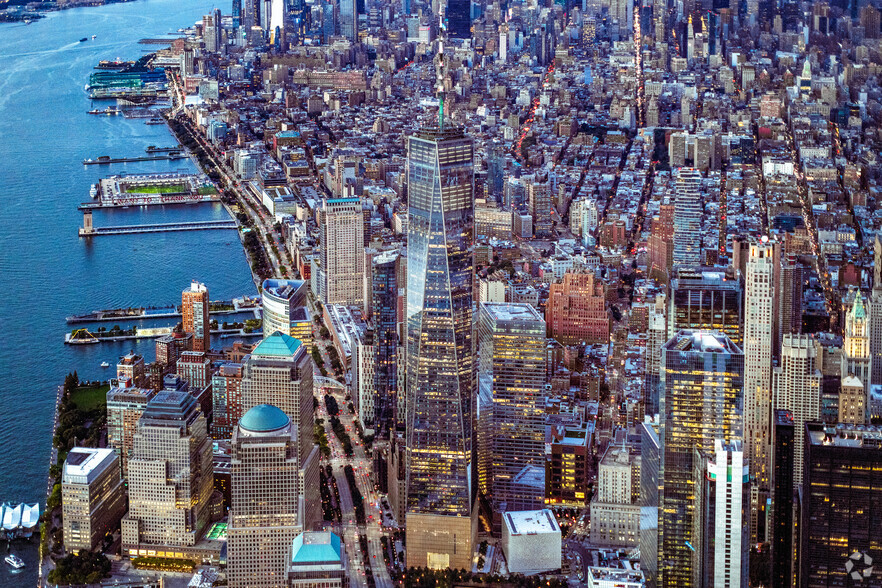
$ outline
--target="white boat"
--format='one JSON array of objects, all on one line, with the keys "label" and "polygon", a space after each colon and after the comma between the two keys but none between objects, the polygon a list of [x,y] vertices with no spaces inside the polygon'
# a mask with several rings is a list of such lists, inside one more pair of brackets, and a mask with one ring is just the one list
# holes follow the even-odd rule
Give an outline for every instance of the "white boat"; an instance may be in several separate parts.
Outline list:
[{"label": "white boat", "polygon": [[20,558],[14,554],[9,554],[4,560],[11,566],[16,569],[22,569],[25,565],[24,561]]},{"label": "white boat", "polygon": [[105,368],[107,368],[111,365],[106,361],[105,361],[100,364],[100,367]]},{"label": "white boat", "polygon": [[14,507],[7,506],[3,514],[2,529],[8,531],[16,531],[20,525],[22,516],[23,505],[20,504]]},{"label": "white boat", "polygon": [[92,34],[94,35],[91,36],[92,40],[96,39],[97,35]]}]

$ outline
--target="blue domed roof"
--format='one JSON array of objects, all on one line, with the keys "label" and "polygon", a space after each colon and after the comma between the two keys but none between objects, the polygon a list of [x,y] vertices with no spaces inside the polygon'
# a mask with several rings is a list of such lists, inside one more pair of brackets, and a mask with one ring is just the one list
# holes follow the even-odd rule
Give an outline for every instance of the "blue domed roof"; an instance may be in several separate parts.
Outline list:
[{"label": "blue domed roof", "polygon": [[278,430],[284,428],[290,423],[290,419],[282,410],[275,406],[267,404],[264,404],[255,406],[246,412],[239,422],[239,427],[246,430],[254,432],[266,432]]}]

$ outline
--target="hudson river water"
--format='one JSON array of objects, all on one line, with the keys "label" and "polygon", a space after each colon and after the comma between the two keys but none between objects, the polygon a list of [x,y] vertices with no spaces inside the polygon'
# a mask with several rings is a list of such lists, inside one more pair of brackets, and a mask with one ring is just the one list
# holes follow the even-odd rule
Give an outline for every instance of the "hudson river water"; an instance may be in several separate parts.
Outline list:
[{"label": "hudson river water", "polygon": [[[143,155],[146,146],[175,144],[165,125],[147,126],[142,120],[86,114],[88,109],[105,107],[109,102],[90,102],[83,90],[93,67],[101,59],[136,59],[154,46],[137,44],[139,38],[160,36],[190,25],[218,4],[205,0],[138,0],[130,3],[62,11],[30,24],[0,24],[0,246],[0,482],[0,502],[44,502],[56,391],[67,373],[76,369],[81,379],[108,379],[115,369],[101,369],[102,360],[113,364],[131,348],[153,361],[153,341],[114,343],[75,347],[63,345],[67,316],[104,308],[179,303],[181,291],[195,278],[207,284],[212,300],[256,293],[241,245],[234,231],[206,231],[97,237],[90,244],[78,238],[77,229],[83,219],[76,205],[89,199],[89,186],[100,178],[117,173],[195,170],[190,161],[164,161],[104,166],[82,166],[84,158]],[[156,207],[95,213],[96,226],[223,218],[227,215],[218,204],[193,207]],[[0,587],[35,586],[37,573],[37,537],[28,542],[16,541],[11,547],[28,565],[18,573],[0,560]]]}]

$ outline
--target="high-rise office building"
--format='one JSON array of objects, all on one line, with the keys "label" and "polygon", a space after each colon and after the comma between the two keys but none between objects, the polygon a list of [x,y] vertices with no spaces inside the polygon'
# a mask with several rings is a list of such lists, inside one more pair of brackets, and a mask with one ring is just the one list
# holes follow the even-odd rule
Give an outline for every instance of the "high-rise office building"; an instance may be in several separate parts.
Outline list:
[{"label": "high-rise office building", "polygon": [[865,393],[869,393],[871,372],[871,359],[869,335],[869,323],[867,310],[861,293],[858,289],[855,294],[853,303],[846,315],[843,341],[842,362],[841,374],[843,378],[850,376],[856,377],[863,385]]},{"label": "high-rise office building", "polygon": [[137,426],[133,441],[133,449],[128,471],[129,511],[122,521],[122,547],[124,553],[137,555],[145,547],[193,547],[200,539],[209,522],[209,501],[213,491],[212,443],[208,436],[206,422],[195,399],[187,391],[159,391],[148,404]]},{"label": "high-rise office building", "polygon": [[878,426],[857,426],[841,424],[833,427],[818,423],[810,423],[805,426],[805,463],[803,485],[806,490],[803,495],[800,553],[797,561],[800,568],[800,587],[815,588],[837,586],[882,586],[882,576],[872,567],[882,560],[882,431]]},{"label": "high-rise office building", "polygon": [[464,39],[471,39],[471,0],[446,0],[445,18],[447,22],[446,24],[449,36],[453,38]]},{"label": "high-rise office building", "polygon": [[363,305],[364,256],[363,249],[364,222],[361,201],[357,198],[334,198],[324,200],[321,217],[321,240],[322,268],[325,277],[324,304]]},{"label": "high-rise office building", "polygon": [[193,334],[193,351],[210,351],[210,306],[208,289],[205,285],[194,280],[189,288],[182,291],[182,318],[184,332]]},{"label": "high-rise office building", "polygon": [[356,0],[337,0],[337,8],[336,12],[338,20],[337,29],[340,35],[353,42],[357,41],[358,35],[358,16],[356,8]]},{"label": "high-rise office building", "polygon": [[147,380],[144,360],[142,356],[130,352],[126,355],[120,358],[117,364],[117,379],[123,387],[126,385],[138,387],[147,386]]},{"label": "high-rise office building", "polygon": [[313,386],[312,382],[313,368],[313,361],[299,340],[280,332],[276,332],[261,341],[243,361],[242,400],[242,415],[254,406],[262,404],[271,404],[280,408],[298,424],[311,422]]},{"label": "high-rise office building", "polygon": [[640,435],[641,457],[640,480],[640,505],[641,509],[639,547],[640,551],[640,566],[645,578],[647,587],[656,588],[659,584],[659,531],[660,493],[662,489],[661,452],[661,444],[658,434],[658,421],[648,420],[637,427]]},{"label": "high-rise office building", "polygon": [[701,224],[702,214],[701,175],[698,170],[691,168],[680,168],[676,181],[676,195],[674,205],[674,238],[673,263],[675,267],[697,267],[701,261]]},{"label": "high-rise office building", "polygon": [[391,250],[380,253],[371,259],[371,275],[370,306],[375,331],[373,341],[374,374],[373,389],[374,396],[372,424],[379,437],[384,439],[399,423],[404,425],[404,414],[399,415],[397,410],[398,398],[398,360],[400,344],[398,313],[399,296],[398,279],[399,260],[403,260],[398,250]]},{"label": "high-rise office building", "polygon": [[773,427],[772,478],[772,523],[770,531],[771,565],[771,584],[773,588],[792,588],[795,584],[796,536],[794,532],[794,522],[798,520],[795,514],[797,489],[802,480],[793,477],[795,453],[795,430],[793,414],[785,410],[775,410]]},{"label": "high-rise office building", "polygon": [[660,586],[682,588],[694,585],[693,545],[695,465],[694,458],[697,450],[712,452],[716,439],[741,440],[743,432],[743,375],[745,358],[741,350],[722,334],[706,331],[681,331],[663,346],[662,395],[660,401],[660,428],[662,483],[662,502],[659,508],[659,564]]},{"label": "high-rise office building", "polygon": [[156,391],[152,389],[128,387],[113,387],[108,390],[106,399],[107,415],[107,445],[116,450],[120,457],[121,474],[125,479],[128,474],[128,464],[133,448],[133,441],[137,425],[148,403],[155,396]]},{"label": "high-rise office building", "polygon": [[[820,401],[822,376],[817,356],[816,342],[811,336],[786,334],[783,338],[781,365],[773,370],[773,403],[775,410],[787,410],[793,419],[795,430],[801,431],[805,423],[818,420],[820,413]],[[802,479],[803,463],[803,437],[799,436],[795,439],[793,479],[798,483]]]},{"label": "high-rise office building", "polygon": [[242,390],[243,366],[239,363],[229,362],[219,366],[216,372],[212,377],[212,421],[210,431],[213,439],[227,439],[231,438],[233,430],[241,417],[244,413],[243,408]]},{"label": "high-rise office building", "polygon": [[243,0],[232,0],[232,7],[231,11],[232,21],[233,28],[237,30],[240,26],[242,22],[242,12]]},{"label": "high-rise office building", "polygon": [[263,336],[267,337],[276,332],[281,332],[299,340],[308,347],[312,345],[312,323],[306,305],[306,296],[308,288],[308,282],[301,280],[268,279],[263,281],[261,293],[263,330]]},{"label": "high-rise office building", "polygon": [[241,418],[234,432],[231,444],[231,505],[228,530],[228,576],[230,588],[272,588],[287,586],[288,546],[303,530],[307,520],[315,517],[305,511],[311,508],[314,512],[318,502],[318,477],[306,477],[300,449],[302,435],[282,409],[266,404],[253,407]]},{"label": "high-rise office building", "polygon": [[743,339],[743,328],[742,289],[740,281],[733,271],[697,271],[686,268],[675,270],[676,277],[671,280],[670,288],[668,326],[668,339],[681,330],[710,330],[725,333],[734,344],[741,346]]},{"label": "high-rise office building", "polygon": [[646,358],[645,362],[646,380],[644,404],[644,414],[651,416],[658,413],[660,386],[661,356],[661,348],[668,339],[667,324],[666,296],[660,292],[656,297],[654,304],[649,309],[647,336]]},{"label": "high-rise office building", "polygon": [[288,555],[288,585],[292,588],[349,588],[348,560],[344,541],[337,535],[329,531],[305,531],[292,541]]},{"label": "high-rise office building", "polygon": [[[243,361],[242,394],[241,410],[245,415],[252,407],[268,404],[280,409],[291,418],[296,436],[295,443],[301,466],[302,478],[299,486],[304,489],[318,479],[319,452],[313,438],[314,418],[313,391],[313,360],[304,347],[298,340],[277,331],[259,343]],[[321,515],[316,515],[308,500],[303,523],[305,528],[311,528]]]},{"label": "high-rise office building", "polygon": [[214,53],[220,51],[222,45],[221,28],[221,13],[219,9],[215,9],[209,14],[203,16],[202,24],[203,28],[203,40],[206,51]]},{"label": "high-rise office building", "polygon": [[610,328],[610,319],[606,306],[606,300],[603,282],[592,273],[581,274],[565,273],[562,282],[554,283],[549,286],[549,295],[546,306],[546,322],[549,336],[564,344],[577,344],[583,342],[589,344],[605,344],[609,342]]},{"label": "high-rise office building", "polygon": [[805,268],[792,253],[781,258],[778,279],[777,295],[778,303],[778,332],[779,340],[776,345],[779,349],[782,345],[782,338],[787,334],[797,334],[802,332],[802,317]]},{"label": "high-rise office building", "polygon": [[101,448],[73,447],[68,453],[63,466],[61,486],[64,544],[66,550],[73,552],[81,550],[90,551],[100,545],[106,534],[113,532],[126,510],[125,492],[120,474],[119,457],[113,449]]},{"label": "high-rise office building", "polygon": [[712,452],[697,450],[694,480],[695,480],[693,552],[693,586],[712,588],[747,588],[749,576],[748,562],[749,538],[746,510],[749,506],[749,468],[745,462],[740,439],[729,442],[717,438]]},{"label": "high-rise office building", "polygon": [[598,466],[597,491],[590,504],[590,530],[591,544],[597,546],[620,547],[635,547],[639,545],[641,512],[640,499],[640,482],[641,456],[634,446],[629,447],[623,444],[609,445]]},{"label": "high-rise office building", "polygon": [[526,183],[528,210],[533,220],[533,233],[536,238],[548,238],[552,236],[552,221],[551,217],[552,209],[552,199],[548,179],[536,177]]},{"label": "high-rise office building", "polygon": [[754,482],[751,486],[751,541],[759,541],[765,538],[764,524],[766,499],[768,492],[770,471],[770,428],[772,401],[772,357],[775,335],[773,317],[775,309],[774,270],[773,245],[764,238],[759,242],[750,243],[746,272],[745,287],[744,366],[745,450]]},{"label": "high-rise office building", "polygon": [[492,456],[490,494],[494,512],[533,510],[544,506],[544,479],[537,486],[518,483],[519,474],[527,467],[544,472],[545,415],[544,411],[545,357],[545,322],[533,306],[525,303],[482,303],[479,310],[478,331],[478,375],[480,392],[492,398]]},{"label": "high-rise office building", "polygon": [[406,521],[408,532],[407,565],[435,568],[459,568],[471,565],[473,496],[471,471],[473,456],[473,417],[475,398],[474,348],[472,319],[473,285],[474,145],[460,129],[436,129],[427,128],[409,138],[407,168],[409,216],[408,233],[407,329],[407,475],[408,497]]}]

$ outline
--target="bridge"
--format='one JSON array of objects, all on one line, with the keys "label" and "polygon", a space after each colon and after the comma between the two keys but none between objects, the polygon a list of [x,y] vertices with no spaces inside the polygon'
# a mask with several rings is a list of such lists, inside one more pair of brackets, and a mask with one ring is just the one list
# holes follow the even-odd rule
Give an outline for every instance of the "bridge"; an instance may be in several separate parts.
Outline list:
[{"label": "bridge", "polygon": [[214,220],[210,221],[196,221],[172,223],[133,225],[126,226],[94,227],[88,222],[86,228],[79,228],[80,237],[89,237],[103,235],[116,235],[146,233],[153,233],[198,230],[237,229],[239,224],[234,220]]}]

